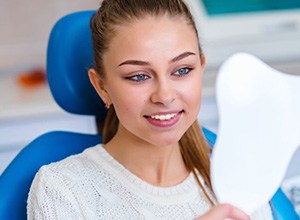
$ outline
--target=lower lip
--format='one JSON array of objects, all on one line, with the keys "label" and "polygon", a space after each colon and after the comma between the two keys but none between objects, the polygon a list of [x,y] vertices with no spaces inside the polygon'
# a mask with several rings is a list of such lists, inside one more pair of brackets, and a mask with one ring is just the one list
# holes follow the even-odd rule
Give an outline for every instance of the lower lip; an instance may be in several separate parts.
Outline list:
[{"label": "lower lip", "polygon": [[161,120],[155,119],[148,117],[150,118],[146,118],[149,123],[157,127],[165,128],[170,127],[171,127],[176,124],[179,120],[181,116],[182,112],[178,112],[180,113],[177,113],[175,117],[168,120]]}]

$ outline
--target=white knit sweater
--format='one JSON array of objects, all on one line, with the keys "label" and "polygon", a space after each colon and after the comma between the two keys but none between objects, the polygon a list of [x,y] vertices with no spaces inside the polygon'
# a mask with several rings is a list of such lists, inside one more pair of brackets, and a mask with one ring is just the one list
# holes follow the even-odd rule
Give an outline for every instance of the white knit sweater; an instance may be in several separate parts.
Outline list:
[{"label": "white knit sweater", "polygon": [[[42,167],[36,176],[31,187],[28,200],[27,213],[29,219],[119,219],[186,219],[192,219],[206,212],[210,207],[203,193],[199,188],[191,173],[182,183],[172,187],[159,187],[151,185],[140,179],[125,168],[112,157],[108,153],[101,144],[83,151],[83,153],[70,157],[59,162]],[[272,219],[272,217],[269,205],[265,205],[252,216],[252,219]]]}]

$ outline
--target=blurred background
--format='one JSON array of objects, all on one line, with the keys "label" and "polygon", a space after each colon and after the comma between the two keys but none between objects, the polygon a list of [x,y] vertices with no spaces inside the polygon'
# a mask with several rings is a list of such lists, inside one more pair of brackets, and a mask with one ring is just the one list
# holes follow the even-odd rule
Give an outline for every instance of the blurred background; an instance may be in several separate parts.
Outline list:
[{"label": "blurred background", "polygon": [[93,0],[77,0],[67,1],[57,0],[49,1],[31,0],[27,1],[15,0],[0,0],[0,174],[15,155],[28,143],[38,136],[48,131],[55,130],[67,130],[85,132],[95,132],[95,127],[93,118],[89,117],[82,117],[69,114],[60,109],[52,99],[46,80],[46,56],[47,44],[50,32],[56,21],[63,16],[69,13],[82,10],[94,10],[99,7],[100,2]]},{"label": "blurred background", "polygon": [[[57,20],[64,15],[75,11],[96,9],[100,6],[100,1],[90,0],[74,0],[70,1],[60,0],[45,1],[35,0],[22,1],[18,0],[0,0],[0,174],[16,154],[33,139],[47,131],[58,130],[68,130],[89,133],[96,133],[96,127],[94,117],[71,115],[61,110],[52,99],[47,83],[45,70],[47,42],[51,29]],[[199,117],[202,125],[217,133],[218,129],[218,115],[215,97],[215,82],[218,70],[223,61],[232,54],[238,52],[246,52],[256,55],[274,68],[283,72],[300,75],[300,0],[294,0],[196,0],[186,0],[195,18],[199,34],[201,44],[207,57],[207,68],[203,82],[203,98],[202,107]],[[284,183],[285,191],[293,199],[300,213],[300,149],[295,155],[287,172]]]}]

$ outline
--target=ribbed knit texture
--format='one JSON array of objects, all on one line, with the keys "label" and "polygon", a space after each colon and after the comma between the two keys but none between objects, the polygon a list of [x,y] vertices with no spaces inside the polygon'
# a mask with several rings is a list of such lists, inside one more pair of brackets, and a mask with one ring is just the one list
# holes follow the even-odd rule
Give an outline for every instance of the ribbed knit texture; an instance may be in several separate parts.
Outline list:
[{"label": "ribbed knit texture", "polygon": [[[102,145],[97,146],[86,149],[83,153],[69,157],[59,162],[42,167],[36,175],[29,193],[27,211],[28,219],[107,219],[173,219],[192,219],[206,212],[210,207],[203,193],[196,183],[192,174],[191,174],[181,183],[175,186],[169,187],[158,187],[147,183],[133,174],[109,155]],[[271,212],[268,204],[253,214],[252,219],[272,219]]]}]

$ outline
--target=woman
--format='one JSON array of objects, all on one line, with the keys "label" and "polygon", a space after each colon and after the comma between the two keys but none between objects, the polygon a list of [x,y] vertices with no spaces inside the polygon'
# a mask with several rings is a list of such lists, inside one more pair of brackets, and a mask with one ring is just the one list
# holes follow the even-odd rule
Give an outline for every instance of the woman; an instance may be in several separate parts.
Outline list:
[{"label": "woman", "polygon": [[[201,100],[201,80],[205,67],[205,57],[199,44],[195,24],[189,11],[181,0],[105,0],[92,19],[91,24],[94,52],[94,68],[88,71],[91,82],[108,109],[108,113],[103,132],[103,143],[88,149],[78,155],[72,156],[62,161],[41,168],[32,185],[28,201],[28,219],[34,219],[195,219],[250,219],[245,213],[228,204],[217,205],[212,190],[210,178],[209,149],[197,121]],[[255,219],[272,219],[270,209],[267,204],[251,216]]]}]

